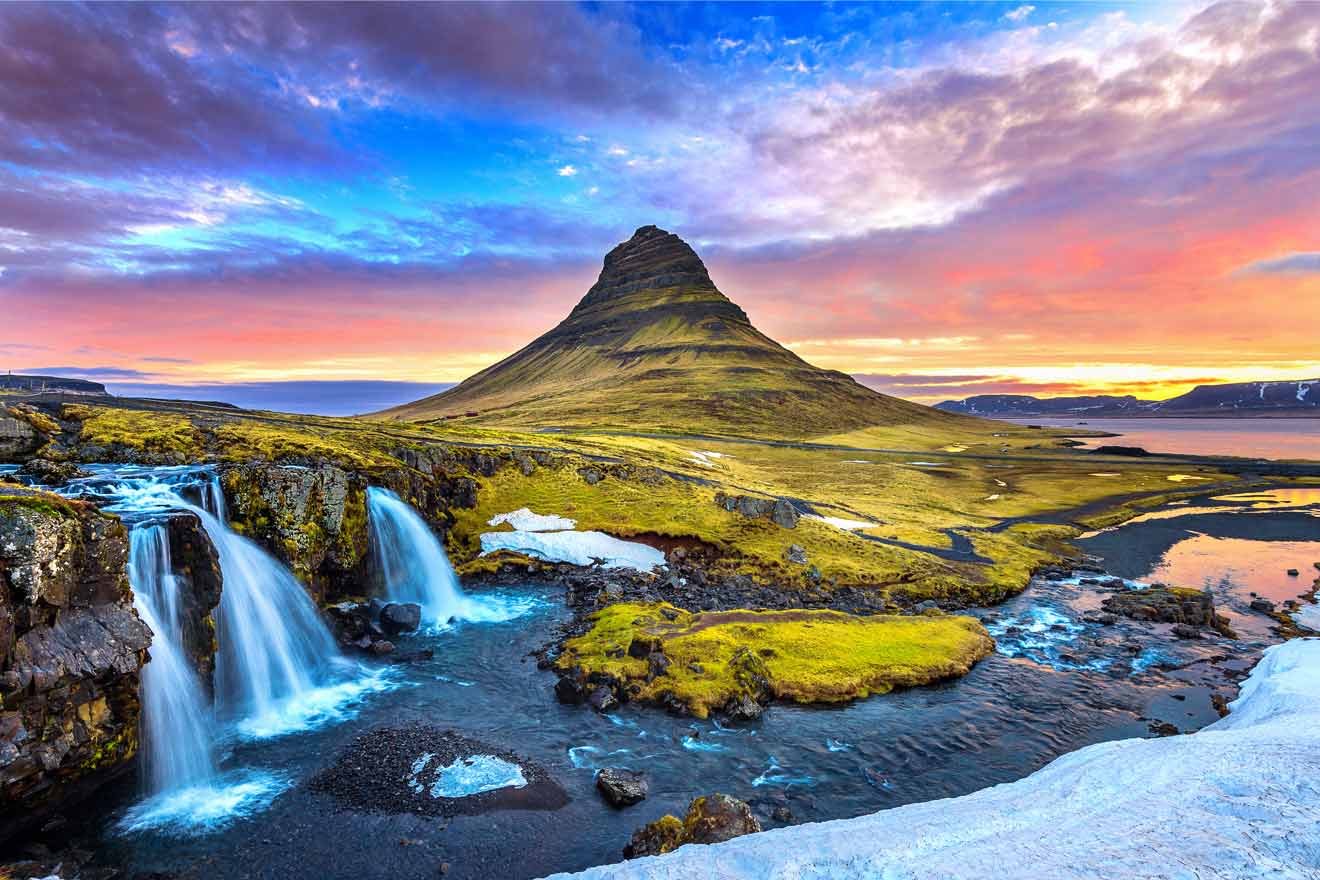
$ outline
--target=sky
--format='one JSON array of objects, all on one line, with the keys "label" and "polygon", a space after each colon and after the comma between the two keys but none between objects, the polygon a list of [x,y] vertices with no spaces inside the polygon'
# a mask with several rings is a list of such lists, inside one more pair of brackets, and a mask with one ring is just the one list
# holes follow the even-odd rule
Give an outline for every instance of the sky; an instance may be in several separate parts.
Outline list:
[{"label": "sky", "polygon": [[816,365],[847,371],[876,389],[927,402],[981,393],[1174,395],[1204,382],[1320,377],[1320,3],[923,3],[919,4],[361,4],[0,4],[0,369],[92,377],[124,392],[203,397],[278,408],[364,411],[430,393],[509,354],[562,319],[595,279],[604,252],[652,222],[681,235],[701,253],[716,283],[765,332]]}]

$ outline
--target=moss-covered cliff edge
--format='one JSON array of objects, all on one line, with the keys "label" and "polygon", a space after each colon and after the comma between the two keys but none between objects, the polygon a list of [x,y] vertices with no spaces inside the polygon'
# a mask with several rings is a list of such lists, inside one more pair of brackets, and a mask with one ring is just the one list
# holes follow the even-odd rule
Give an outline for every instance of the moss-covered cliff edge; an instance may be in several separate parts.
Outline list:
[{"label": "moss-covered cliff edge", "polygon": [[3,708],[0,712],[0,838],[41,816],[45,809],[71,794],[87,791],[126,765],[138,749],[139,676],[152,635],[133,610],[126,566],[129,551],[126,529],[117,518],[50,494],[0,487],[0,687],[3,691]]}]

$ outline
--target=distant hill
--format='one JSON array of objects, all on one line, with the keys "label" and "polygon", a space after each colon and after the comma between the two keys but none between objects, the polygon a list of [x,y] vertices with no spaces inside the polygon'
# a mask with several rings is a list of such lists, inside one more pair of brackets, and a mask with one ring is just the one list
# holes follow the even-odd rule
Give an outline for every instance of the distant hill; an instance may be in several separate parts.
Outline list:
[{"label": "distant hill", "polygon": [[41,375],[28,375],[8,373],[0,375],[0,391],[31,393],[54,392],[74,394],[107,396],[106,387],[99,383],[85,380]]},{"label": "distant hill", "polygon": [[1024,395],[980,395],[938,404],[936,408],[949,412],[993,418],[1076,417],[1320,417],[1320,379],[1293,381],[1234,383],[1198,386],[1185,394],[1166,400],[1145,400],[1130,396],[1091,396],[1040,398]]},{"label": "distant hill", "polygon": [[717,289],[696,252],[676,235],[648,225],[607,254],[599,279],[563,322],[516,353],[445,392],[377,414],[385,418],[419,421],[464,417],[483,423],[522,427],[600,428],[790,438],[810,437],[880,425],[958,425],[951,415],[872,391],[845,374],[812,366],[756,329],[744,311]]}]

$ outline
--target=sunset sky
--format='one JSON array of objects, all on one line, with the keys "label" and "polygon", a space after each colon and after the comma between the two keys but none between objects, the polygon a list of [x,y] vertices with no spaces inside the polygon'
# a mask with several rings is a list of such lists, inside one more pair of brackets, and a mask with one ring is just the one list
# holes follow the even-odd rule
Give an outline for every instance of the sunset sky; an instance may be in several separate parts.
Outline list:
[{"label": "sunset sky", "polygon": [[516,349],[560,320],[593,282],[604,252],[650,222],[682,235],[704,258],[716,283],[764,331],[815,364],[850,372],[874,388],[927,402],[987,392],[1176,394],[1200,382],[1320,377],[1320,3],[1122,4],[1040,2],[865,5],[182,5],[0,5],[0,368],[100,378],[124,390],[195,394],[295,410],[319,395],[350,411],[374,408],[462,378]]}]

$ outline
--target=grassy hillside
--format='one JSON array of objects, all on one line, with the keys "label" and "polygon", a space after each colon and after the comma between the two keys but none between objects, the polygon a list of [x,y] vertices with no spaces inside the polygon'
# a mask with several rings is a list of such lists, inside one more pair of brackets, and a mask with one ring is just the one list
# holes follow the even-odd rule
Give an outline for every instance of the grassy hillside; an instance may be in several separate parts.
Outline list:
[{"label": "grassy hillside", "polygon": [[784,438],[803,438],[879,425],[905,425],[934,432],[956,430],[972,421],[870,391],[845,374],[815,368],[756,329],[743,311],[716,288],[699,257],[678,236],[647,226],[607,255],[599,280],[562,323],[521,350],[446,392],[379,414],[393,420],[426,421],[456,418],[472,424],[535,428],[601,429]]}]

